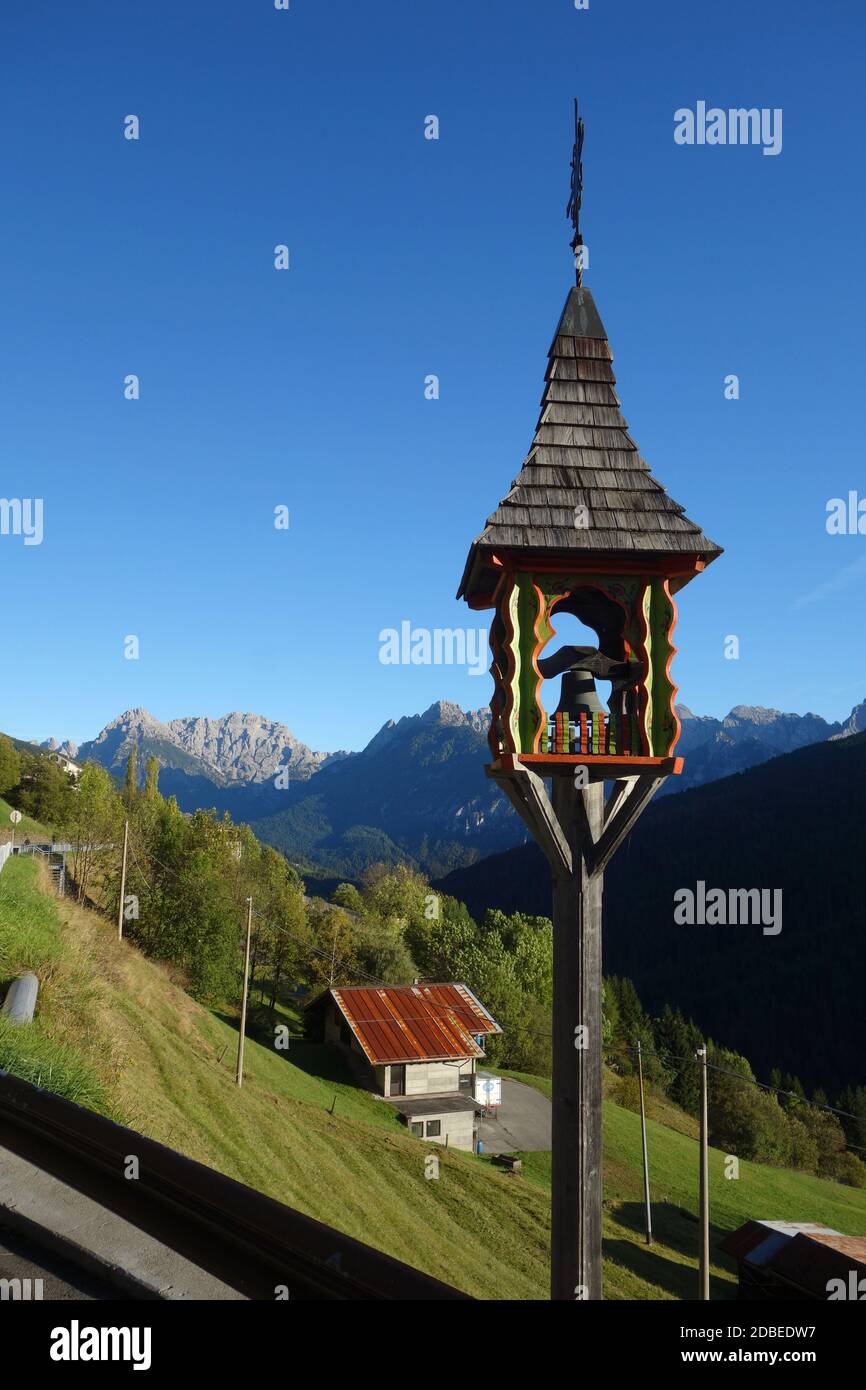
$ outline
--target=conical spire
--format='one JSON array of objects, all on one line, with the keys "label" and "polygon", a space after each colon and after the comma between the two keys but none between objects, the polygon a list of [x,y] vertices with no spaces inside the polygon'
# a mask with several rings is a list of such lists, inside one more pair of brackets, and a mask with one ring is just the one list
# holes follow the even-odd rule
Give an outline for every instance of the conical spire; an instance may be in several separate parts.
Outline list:
[{"label": "conical spire", "polygon": [[[621,412],[607,334],[589,289],[580,284],[568,294],[549,353],[541,412],[529,453],[511,488],[472,545],[458,596],[479,597],[491,590],[493,556],[502,562],[508,554],[525,569],[531,558],[572,562],[591,557],[610,572],[615,560],[651,558],[675,575],[683,559],[708,563],[722,553],[650,472]],[[582,245],[578,224],[582,125],[579,121],[573,168],[573,190],[568,212],[574,217],[576,245]]]}]

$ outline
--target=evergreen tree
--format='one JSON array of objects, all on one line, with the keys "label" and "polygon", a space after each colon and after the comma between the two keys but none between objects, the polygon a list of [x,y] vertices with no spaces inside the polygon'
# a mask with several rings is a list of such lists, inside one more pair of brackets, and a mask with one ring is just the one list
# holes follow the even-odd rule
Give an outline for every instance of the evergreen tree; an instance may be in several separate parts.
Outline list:
[{"label": "evergreen tree", "polygon": [[151,756],[148,760],[146,766],[145,797],[149,800],[154,800],[158,795],[159,764],[155,756]]},{"label": "evergreen tree", "polygon": [[690,1114],[697,1114],[700,1102],[700,1071],[694,1055],[698,1047],[703,1046],[703,1039],[695,1024],[685,1018],[679,1009],[673,1010],[668,1004],[655,1024],[654,1031],[655,1044],[665,1068],[666,1088],[672,1100]]},{"label": "evergreen tree", "polygon": [[137,751],[134,746],[127,757],[124,787],[124,800],[127,807],[131,809],[137,797]]},{"label": "evergreen tree", "polygon": [[803,1086],[798,1077],[788,1073],[784,1073],[781,1080],[781,1084],[784,1094],[777,1098],[786,1110],[791,1111],[806,1102],[806,1094]]},{"label": "evergreen tree", "polygon": [[[837,1109],[848,1113],[839,1117],[848,1143],[865,1152],[859,1155],[862,1158],[866,1157],[866,1086],[847,1086],[837,1100]],[[849,1114],[855,1118],[848,1118]]]}]

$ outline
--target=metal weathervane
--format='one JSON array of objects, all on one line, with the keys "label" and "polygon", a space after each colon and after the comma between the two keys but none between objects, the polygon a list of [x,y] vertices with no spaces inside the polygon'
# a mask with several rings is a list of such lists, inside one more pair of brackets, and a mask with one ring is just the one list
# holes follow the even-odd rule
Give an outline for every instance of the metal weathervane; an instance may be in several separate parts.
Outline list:
[{"label": "metal weathervane", "polygon": [[584,134],[584,123],[579,114],[578,101],[576,97],[574,102],[575,116],[575,138],[571,166],[571,190],[566,215],[571,220],[574,230],[574,236],[571,243],[571,248],[575,258],[576,282],[578,286],[582,286],[582,259],[577,252],[584,244],[580,229],[580,214],[582,201],[583,175],[582,153]]}]

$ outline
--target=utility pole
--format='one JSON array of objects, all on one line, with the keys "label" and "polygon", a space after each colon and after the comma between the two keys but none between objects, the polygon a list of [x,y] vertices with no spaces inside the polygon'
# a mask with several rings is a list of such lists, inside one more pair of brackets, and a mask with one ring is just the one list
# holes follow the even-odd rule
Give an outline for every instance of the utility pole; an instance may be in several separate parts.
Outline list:
[{"label": "utility pole", "polygon": [[238,1087],[242,1086],[243,1078],[244,1050],[250,958],[252,913],[252,896],[247,899],[248,910],[244,962],[243,989],[238,1046],[236,1079]]},{"label": "utility pole", "polygon": [[120,899],[118,913],[118,939],[122,941],[123,933],[123,917],[127,868],[128,840],[129,821],[126,819],[124,825],[124,832],[122,862],[121,884],[120,889]]},{"label": "utility pole", "polygon": [[701,1238],[699,1268],[700,1299],[708,1302],[710,1298],[709,1273],[709,1195],[708,1172],[708,1115],[707,1092],[707,1049],[705,1044],[696,1054],[700,1066],[701,1094],[700,1119],[700,1160],[699,1213],[701,1232]]},{"label": "utility pole", "polygon": [[650,1196],[646,1117],[642,1061],[641,1039],[638,1039],[637,1044],[642,1140],[643,1170],[646,1220],[646,1244],[651,1247],[652,1243],[651,1209]]}]

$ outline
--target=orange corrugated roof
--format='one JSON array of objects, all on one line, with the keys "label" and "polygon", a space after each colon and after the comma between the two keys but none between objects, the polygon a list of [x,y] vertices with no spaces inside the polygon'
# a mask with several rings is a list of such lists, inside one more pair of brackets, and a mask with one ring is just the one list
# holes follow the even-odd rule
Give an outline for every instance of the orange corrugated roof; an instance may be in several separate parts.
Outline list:
[{"label": "orange corrugated roof", "polygon": [[482,1057],[484,1053],[472,1035],[502,1032],[499,1026],[466,985],[452,983],[412,986],[355,986],[330,990],[331,994],[343,1014],[371,1064],[379,1065]]}]

